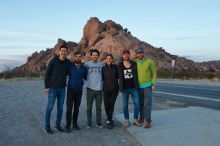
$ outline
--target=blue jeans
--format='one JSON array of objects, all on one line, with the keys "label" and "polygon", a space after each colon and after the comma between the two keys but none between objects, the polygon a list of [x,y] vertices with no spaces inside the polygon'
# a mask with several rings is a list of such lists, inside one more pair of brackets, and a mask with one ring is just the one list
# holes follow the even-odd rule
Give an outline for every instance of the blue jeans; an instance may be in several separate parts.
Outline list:
[{"label": "blue jeans", "polygon": [[130,88],[132,89],[126,89],[122,92],[123,100],[123,108],[124,116],[125,120],[129,120],[129,113],[128,108],[129,94],[133,97],[132,98],[134,105],[134,119],[138,119],[139,111],[139,105],[140,107],[139,100],[139,96],[138,91],[134,88]]},{"label": "blue jeans", "polygon": [[151,87],[143,88],[139,88],[140,102],[140,118],[144,119],[149,122],[151,122],[151,117],[152,101],[152,87],[150,86]]},{"label": "blue jeans", "polygon": [[48,102],[45,114],[45,126],[46,128],[50,127],[50,121],[51,113],[53,109],[55,103],[56,97],[57,99],[57,111],[56,126],[60,126],[61,121],[62,119],[63,107],[65,96],[65,88],[60,88],[56,89],[51,89],[48,95]]}]

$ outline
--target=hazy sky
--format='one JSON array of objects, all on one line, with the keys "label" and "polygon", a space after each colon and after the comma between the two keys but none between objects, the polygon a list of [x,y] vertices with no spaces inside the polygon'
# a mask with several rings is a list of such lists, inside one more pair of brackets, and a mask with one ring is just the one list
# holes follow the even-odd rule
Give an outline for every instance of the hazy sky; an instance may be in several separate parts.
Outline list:
[{"label": "hazy sky", "polygon": [[79,42],[82,36],[84,26],[89,18],[95,16],[99,18],[102,22],[110,19],[121,25],[131,31],[132,35],[156,47],[163,47],[168,53],[186,57],[195,61],[220,60],[220,0],[131,0],[111,0],[107,1],[101,0],[82,0],[78,1],[56,0],[7,0],[1,1],[0,8],[0,61],[5,59],[10,60],[17,60],[25,62],[27,56],[32,54],[33,52],[43,50],[54,46],[58,38],[61,38],[67,41]]}]

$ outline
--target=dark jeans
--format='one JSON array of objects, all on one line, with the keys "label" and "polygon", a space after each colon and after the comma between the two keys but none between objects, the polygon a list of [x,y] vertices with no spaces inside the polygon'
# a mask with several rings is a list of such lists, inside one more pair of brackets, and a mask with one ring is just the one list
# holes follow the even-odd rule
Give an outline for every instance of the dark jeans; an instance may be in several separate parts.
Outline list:
[{"label": "dark jeans", "polygon": [[94,99],[96,100],[96,124],[101,124],[101,113],[102,97],[102,93],[101,89],[100,91],[93,90],[89,88],[87,88],[87,121],[88,119],[87,123],[88,125],[92,124],[92,110]]},{"label": "dark jeans", "polygon": [[109,121],[112,121],[112,117],[114,109],[114,107],[118,93],[118,90],[114,91],[104,91],[104,101],[105,109],[107,117],[108,122]]},{"label": "dark jeans", "polygon": [[149,87],[145,88],[139,88],[140,102],[140,118],[142,118],[149,122],[151,122],[151,117],[152,101],[152,87]]},{"label": "dark jeans", "polygon": [[[67,99],[66,106],[67,104],[66,119],[66,128],[70,128],[71,126],[71,116],[72,118],[72,124],[73,126],[77,125],[77,121],[78,117],[80,104],[81,104],[82,90],[70,89],[68,89],[67,92]],[[72,113],[73,106],[73,102],[74,104],[74,110]]]},{"label": "dark jeans", "polygon": [[60,88],[58,89],[51,89],[48,95],[48,102],[45,114],[45,126],[46,128],[50,127],[50,121],[51,113],[53,109],[56,98],[57,98],[57,111],[56,126],[60,126],[60,125],[62,118],[63,107],[65,96],[65,88]]}]

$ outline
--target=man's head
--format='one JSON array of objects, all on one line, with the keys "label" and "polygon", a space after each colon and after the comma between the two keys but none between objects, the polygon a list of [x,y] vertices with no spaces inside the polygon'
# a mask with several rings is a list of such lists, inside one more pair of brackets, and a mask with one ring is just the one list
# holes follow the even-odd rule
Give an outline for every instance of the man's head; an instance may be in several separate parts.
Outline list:
[{"label": "man's head", "polygon": [[90,54],[92,61],[97,62],[100,54],[98,50],[96,49],[92,49],[90,52]]},{"label": "man's head", "polygon": [[61,47],[60,45],[59,52],[59,57],[62,61],[63,60],[67,57],[68,53],[68,49],[66,45],[62,45]]},{"label": "man's head", "polygon": [[129,61],[130,59],[130,52],[127,48],[125,51],[124,49],[122,56],[124,61]]},{"label": "man's head", "polygon": [[74,53],[74,60],[76,64],[77,64],[81,63],[82,57],[82,53],[78,51]]},{"label": "man's head", "polygon": [[144,58],[144,52],[143,48],[138,48],[136,54],[137,52],[137,58],[141,60]]}]

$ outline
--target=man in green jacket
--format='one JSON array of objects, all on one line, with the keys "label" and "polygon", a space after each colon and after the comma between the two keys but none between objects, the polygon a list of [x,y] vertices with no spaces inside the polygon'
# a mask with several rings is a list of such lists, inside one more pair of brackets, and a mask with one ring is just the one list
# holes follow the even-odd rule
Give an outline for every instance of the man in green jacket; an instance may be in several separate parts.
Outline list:
[{"label": "man in green jacket", "polygon": [[145,118],[146,123],[145,124],[145,128],[150,128],[151,124],[151,116],[152,98],[152,90],[155,90],[156,88],[155,84],[156,82],[156,76],[155,62],[150,59],[145,59],[144,56],[144,52],[143,48],[138,48],[137,51],[137,61],[136,59],[137,64],[138,78],[139,87],[140,103],[140,116],[139,123],[143,123]]}]

